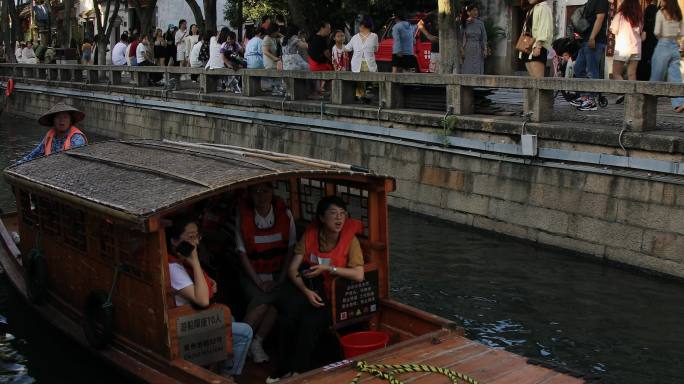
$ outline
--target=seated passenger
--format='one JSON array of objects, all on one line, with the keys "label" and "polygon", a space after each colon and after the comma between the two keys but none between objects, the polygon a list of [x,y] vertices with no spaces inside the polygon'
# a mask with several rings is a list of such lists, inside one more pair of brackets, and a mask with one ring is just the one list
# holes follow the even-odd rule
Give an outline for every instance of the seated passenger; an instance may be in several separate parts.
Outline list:
[{"label": "seated passenger", "polygon": [[30,153],[17,162],[22,163],[39,157],[46,156],[72,148],[83,146],[87,144],[87,140],[85,136],[74,124],[84,119],[85,115],[82,111],[62,103],[58,103],[51,109],[38,119],[38,123],[44,126],[50,127],[50,129],[38,146],[33,149]]},{"label": "seated passenger", "polygon": [[364,261],[360,243],[356,236],[364,229],[361,221],[349,219],[345,204],[338,196],[327,196],[319,201],[316,211],[316,218],[309,226],[295,247],[293,259],[288,270],[288,274],[295,289],[289,294],[282,293],[282,300],[278,302],[279,317],[280,353],[280,364],[275,378],[268,377],[267,383],[314,368],[311,363],[312,355],[320,336],[331,325],[331,290],[332,280],[338,276],[355,281],[364,281]]},{"label": "seated passenger", "polygon": [[[168,240],[169,260],[169,273],[171,286],[176,293],[175,302],[177,306],[192,304],[201,307],[209,306],[211,298],[217,290],[216,282],[209,277],[202,269],[199,260],[197,249],[201,239],[197,224],[190,218],[175,218],[172,226],[166,229],[166,235]],[[252,329],[248,324],[232,321],[233,349],[233,359],[225,362],[222,368],[222,375],[239,375],[243,369],[249,344],[252,338]]]},{"label": "seated passenger", "polygon": [[269,362],[269,357],[263,349],[262,343],[273,327],[277,319],[277,312],[273,304],[277,299],[287,275],[287,266],[291,249],[296,241],[296,230],[293,217],[282,198],[273,195],[273,185],[267,182],[248,187],[248,198],[240,204],[236,222],[236,243],[244,273],[240,274],[240,284],[247,297],[248,305],[245,320],[256,332],[250,349],[250,353],[255,363]]}]

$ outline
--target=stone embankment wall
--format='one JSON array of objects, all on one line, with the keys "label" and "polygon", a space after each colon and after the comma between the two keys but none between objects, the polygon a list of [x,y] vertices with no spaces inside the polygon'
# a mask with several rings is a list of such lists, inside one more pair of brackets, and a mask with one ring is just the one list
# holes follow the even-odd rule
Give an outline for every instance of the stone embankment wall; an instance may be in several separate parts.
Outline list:
[{"label": "stone embankment wall", "polygon": [[[297,127],[245,120],[200,116],[169,111],[152,110],[85,99],[73,99],[71,103],[89,113],[83,125],[84,130],[116,138],[138,137],[223,143],[288,153],[365,166],[397,177],[397,191],[393,193],[390,201],[391,205],[468,225],[684,278],[684,186],[676,183],[615,175],[556,166],[530,165],[520,162],[496,160],[468,155],[435,147],[415,147],[398,142],[348,135],[338,135]],[[58,96],[17,91],[17,96],[11,100],[10,109],[32,116],[40,115],[50,105],[64,98]]]}]

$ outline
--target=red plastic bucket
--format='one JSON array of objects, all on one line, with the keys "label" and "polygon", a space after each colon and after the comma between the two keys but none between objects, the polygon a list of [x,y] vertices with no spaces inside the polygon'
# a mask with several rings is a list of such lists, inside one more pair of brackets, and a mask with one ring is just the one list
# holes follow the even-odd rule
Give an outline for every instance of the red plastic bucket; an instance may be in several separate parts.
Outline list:
[{"label": "red plastic bucket", "polygon": [[373,331],[366,331],[360,332],[351,333],[340,338],[340,342],[344,351],[345,358],[349,358],[382,348],[386,347],[389,341],[389,335],[383,332]]}]

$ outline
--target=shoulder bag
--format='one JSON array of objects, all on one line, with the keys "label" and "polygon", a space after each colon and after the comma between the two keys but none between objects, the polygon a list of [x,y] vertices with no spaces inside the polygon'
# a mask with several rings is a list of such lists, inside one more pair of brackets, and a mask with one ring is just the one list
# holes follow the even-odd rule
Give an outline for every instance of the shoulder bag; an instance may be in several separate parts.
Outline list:
[{"label": "shoulder bag", "polygon": [[520,36],[517,41],[515,48],[519,51],[525,54],[529,54],[532,53],[535,40],[528,29],[528,21],[530,17],[532,17],[534,7],[528,11],[525,20],[522,32]]}]

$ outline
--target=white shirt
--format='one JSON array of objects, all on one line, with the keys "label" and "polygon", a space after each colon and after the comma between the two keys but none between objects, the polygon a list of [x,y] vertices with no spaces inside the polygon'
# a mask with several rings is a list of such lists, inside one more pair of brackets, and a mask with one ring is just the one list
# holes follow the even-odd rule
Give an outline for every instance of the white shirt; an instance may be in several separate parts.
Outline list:
[{"label": "white shirt", "polygon": [[353,54],[351,60],[351,68],[352,72],[360,72],[363,59],[367,62],[369,71],[373,72],[377,72],[377,66],[375,58],[375,54],[378,49],[378,36],[374,33],[370,33],[364,42],[359,32],[353,36],[345,48],[348,50],[353,50]]},{"label": "white shirt", "polygon": [[22,51],[22,58],[25,59],[23,60],[36,58],[35,52],[34,51],[32,47],[25,47]]},{"label": "white shirt", "polygon": [[[169,263],[169,268],[171,287],[177,292],[185,288],[194,284],[192,279],[183,265],[176,263]],[[181,306],[185,305],[190,304],[189,300],[178,294],[176,294],[175,297],[176,306]]]},{"label": "white shirt", "polygon": [[[257,228],[262,229],[271,228],[275,222],[275,218],[273,206],[272,205],[269,212],[264,218],[256,212],[254,212],[254,221]],[[244,242],[241,232],[241,218],[238,209],[238,213],[236,216],[236,224],[235,228],[236,234],[236,248],[238,252],[246,253]],[[287,215],[290,220],[288,245],[291,247],[296,244],[296,229],[293,216],[289,209],[287,209]]]},{"label": "white shirt", "polygon": [[190,53],[195,44],[197,43],[199,39],[199,35],[193,35],[189,36],[186,36],[183,41],[184,49],[186,53]]},{"label": "white shirt", "polygon": [[188,35],[188,31],[183,31],[179,29],[176,33],[175,36],[175,43],[177,47],[177,52],[181,52],[185,53],[185,44],[183,44],[183,39]]},{"label": "white shirt", "polygon": [[203,44],[202,42],[198,42],[196,43],[195,43],[191,50],[190,57],[190,63],[191,67],[202,67],[204,63],[202,63],[199,59],[199,55]]},{"label": "white shirt", "polygon": [[15,51],[15,56],[17,60],[18,63],[22,63],[23,58],[22,55],[22,48],[19,46],[18,45]]},{"label": "white shirt", "polygon": [[126,49],[127,45],[123,42],[119,41],[114,47],[112,51],[112,59],[113,65],[127,65],[126,54]]},{"label": "white shirt", "polygon": [[138,64],[142,63],[143,61],[147,61],[145,54],[147,51],[147,47],[141,41],[136,48],[136,60]]},{"label": "white shirt", "polygon": [[210,52],[210,57],[208,62],[205,68],[212,69],[217,69],[224,68],[224,62],[220,51],[222,45],[217,43],[217,37],[212,37],[209,44]]}]

